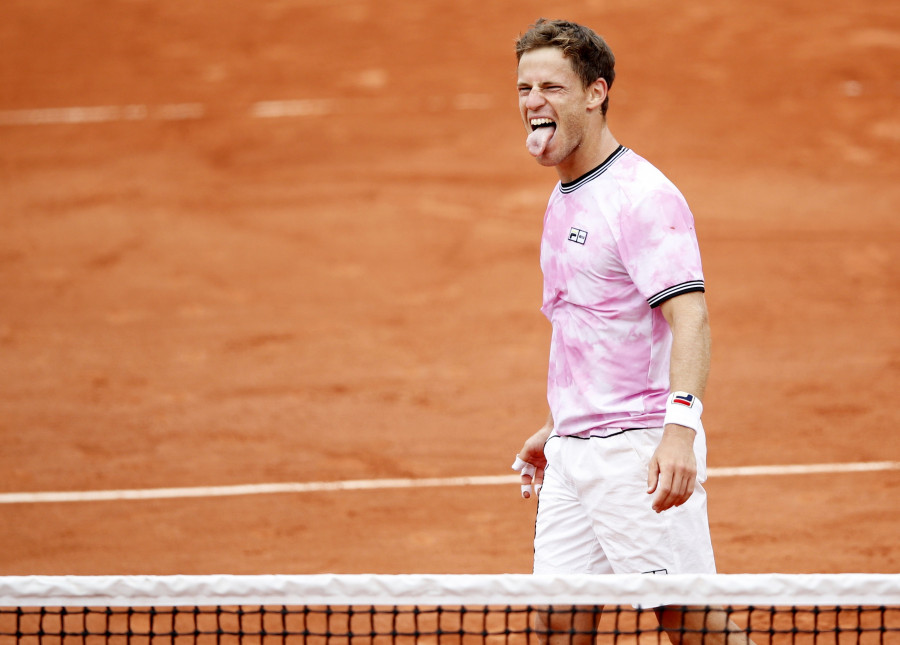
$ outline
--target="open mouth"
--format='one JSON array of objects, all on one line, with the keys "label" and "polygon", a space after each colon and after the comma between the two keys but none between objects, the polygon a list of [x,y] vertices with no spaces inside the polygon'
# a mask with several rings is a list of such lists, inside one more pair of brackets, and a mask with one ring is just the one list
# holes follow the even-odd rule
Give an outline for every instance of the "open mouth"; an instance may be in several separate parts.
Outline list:
[{"label": "open mouth", "polygon": [[535,118],[530,120],[532,131],[534,131],[540,128],[555,128],[556,126],[555,122],[548,118]]},{"label": "open mouth", "polygon": [[544,153],[551,139],[555,133],[556,123],[550,119],[545,117],[530,119],[531,133],[527,136],[526,145],[529,151],[533,156],[537,157]]}]

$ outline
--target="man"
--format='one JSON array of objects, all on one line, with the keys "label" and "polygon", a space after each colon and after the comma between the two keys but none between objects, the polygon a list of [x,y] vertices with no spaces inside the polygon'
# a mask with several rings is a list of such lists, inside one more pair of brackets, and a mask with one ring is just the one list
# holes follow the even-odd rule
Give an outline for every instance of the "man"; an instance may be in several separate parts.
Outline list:
[{"label": "man", "polygon": [[[552,323],[548,393],[550,414],[544,426],[526,441],[513,467],[522,473],[523,497],[540,494],[535,533],[534,573],[715,573],[715,566],[706,512],[705,477],[705,437],[700,418],[710,359],[710,338],[700,257],[691,211],[675,186],[649,163],[616,141],[605,118],[614,76],[614,56],[601,37],[575,22],[541,20],[517,40],[519,109],[528,135],[525,145],[540,165],[555,167],[560,180],[552,194],[545,214],[541,250],[544,285],[542,310]],[[664,607],[656,611],[672,642],[692,642],[694,627],[729,633],[729,643],[749,642],[720,610],[704,617]],[[553,612],[552,628],[591,630],[592,615]]]}]

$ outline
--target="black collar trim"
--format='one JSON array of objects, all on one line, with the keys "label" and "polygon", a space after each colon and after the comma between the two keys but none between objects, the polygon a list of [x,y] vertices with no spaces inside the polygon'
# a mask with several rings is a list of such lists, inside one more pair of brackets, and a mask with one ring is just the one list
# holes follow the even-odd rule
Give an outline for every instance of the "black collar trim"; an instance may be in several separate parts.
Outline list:
[{"label": "black collar trim", "polygon": [[560,182],[560,191],[563,193],[569,193],[573,191],[604,173],[612,164],[629,149],[619,144],[619,147],[605,160],[598,166],[580,177],[570,182],[564,183]]}]

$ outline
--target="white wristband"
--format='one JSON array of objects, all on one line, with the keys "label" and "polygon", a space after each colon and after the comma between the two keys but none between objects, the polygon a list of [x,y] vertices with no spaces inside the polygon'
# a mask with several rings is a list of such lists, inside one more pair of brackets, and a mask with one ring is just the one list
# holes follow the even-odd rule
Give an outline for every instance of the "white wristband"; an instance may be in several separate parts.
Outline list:
[{"label": "white wristband", "polygon": [[690,428],[698,432],[701,427],[701,417],[703,406],[699,398],[691,394],[678,391],[670,394],[668,398],[666,406],[665,425],[671,424],[675,424]]}]

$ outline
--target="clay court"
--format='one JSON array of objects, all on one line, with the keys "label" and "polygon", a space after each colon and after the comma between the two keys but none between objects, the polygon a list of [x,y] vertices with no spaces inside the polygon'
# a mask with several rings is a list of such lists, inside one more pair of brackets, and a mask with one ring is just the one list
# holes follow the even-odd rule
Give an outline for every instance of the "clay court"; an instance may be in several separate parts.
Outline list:
[{"label": "clay court", "polygon": [[[657,165],[680,187],[694,211],[704,262],[714,339],[713,373],[704,405],[713,474],[707,485],[720,572],[900,572],[900,263],[900,10],[894,2],[783,0],[666,3],[641,0],[411,2],[407,0],[221,0],[214,3],[167,0],[7,0],[0,10],[0,495],[364,480],[374,488],[243,495],[0,504],[0,574],[490,573],[530,571],[533,504],[520,500],[516,484],[382,487],[379,480],[508,476],[515,452],[544,419],[549,325],[540,313],[539,243],[543,210],[557,176],[530,158],[516,108],[514,38],[542,15],[585,21],[608,39],[618,59],[608,118],[617,139]],[[822,472],[750,474],[738,467],[832,465]]]}]

